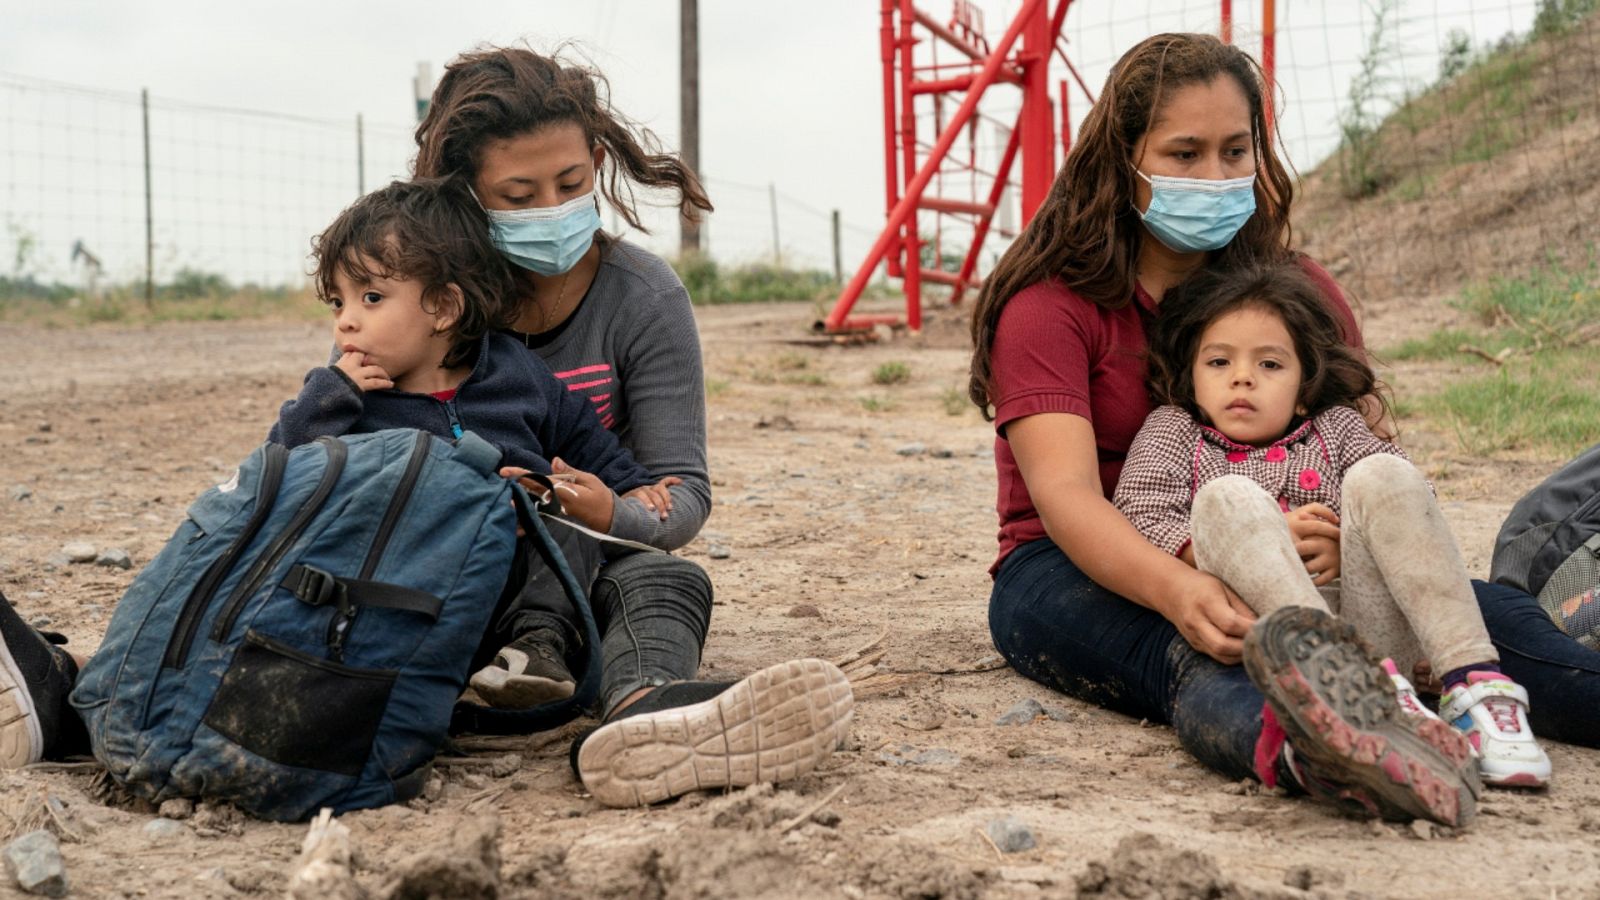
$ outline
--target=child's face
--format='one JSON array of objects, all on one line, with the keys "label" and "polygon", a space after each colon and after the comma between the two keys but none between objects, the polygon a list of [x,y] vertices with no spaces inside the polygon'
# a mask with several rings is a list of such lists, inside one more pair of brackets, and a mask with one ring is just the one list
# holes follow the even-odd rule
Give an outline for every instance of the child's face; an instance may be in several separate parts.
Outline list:
[{"label": "child's face", "polygon": [[[339,270],[334,277],[335,294],[327,298],[334,317],[335,339],[343,353],[362,353],[364,364],[381,367],[399,391],[424,389],[429,376],[437,374],[451,343],[447,330],[455,318],[442,307],[437,313],[429,313],[422,305],[423,285],[419,282],[398,277],[358,280]],[[369,271],[382,271],[373,260],[363,258],[362,262]]]},{"label": "child's face", "polygon": [[1293,341],[1279,315],[1251,305],[1228,313],[1214,320],[1203,332],[1193,366],[1196,403],[1209,423],[1235,442],[1260,446],[1284,436],[1295,414],[1302,380],[1302,366],[1296,354]]}]

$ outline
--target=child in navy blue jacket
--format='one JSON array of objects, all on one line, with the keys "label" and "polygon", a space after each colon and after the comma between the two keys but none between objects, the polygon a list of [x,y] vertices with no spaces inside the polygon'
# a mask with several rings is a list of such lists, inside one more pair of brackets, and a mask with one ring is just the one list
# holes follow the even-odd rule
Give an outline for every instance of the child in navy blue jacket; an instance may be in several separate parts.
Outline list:
[{"label": "child in navy blue jacket", "polygon": [[[558,485],[564,512],[595,531],[608,531],[617,497],[655,481],[601,423],[584,396],[569,392],[536,355],[501,331],[514,313],[509,299],[516,296],[509,266],[491,239],[488,219],[464,185],[452,179],[391,183],[347,208],[315,242],[317,292],[333,313],[337,360],[307,373],[299,396],[285,403],[268,439],[293,447],[321,437],[409,427],[451,438],[469,430],[501,449],[503,466],[549,474],[558,459],[597,476],[605,488],[595,490],[579,482]],[[543,658],[551,697],[571,693],[573,680],[557,652]],[[569,635],[578,633],[574,609]]]}]

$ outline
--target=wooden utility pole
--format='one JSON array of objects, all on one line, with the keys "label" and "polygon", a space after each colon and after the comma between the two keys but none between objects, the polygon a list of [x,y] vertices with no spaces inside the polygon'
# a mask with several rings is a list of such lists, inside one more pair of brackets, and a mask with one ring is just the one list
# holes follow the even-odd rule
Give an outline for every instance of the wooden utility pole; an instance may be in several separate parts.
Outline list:
[{"label": "wooden utility pole", "polygon": [[[699,155],[699,73],[697,0],[680,0],[680,110],[681,156],[684,163],[698,178],[700,174]],[[698,253],[701,249],[700,224],[685,215],[680,220],[681,229],[680,252],[685,255]]]}]

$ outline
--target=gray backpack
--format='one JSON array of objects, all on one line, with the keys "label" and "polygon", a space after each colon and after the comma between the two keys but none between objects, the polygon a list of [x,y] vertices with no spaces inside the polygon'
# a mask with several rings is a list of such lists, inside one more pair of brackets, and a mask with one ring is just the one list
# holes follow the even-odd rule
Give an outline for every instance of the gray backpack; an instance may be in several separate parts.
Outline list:
[{"label": "gray backpack", "polygon": [[1559,623],[1562,619],[1558,608],[1565,601],[1600,585],[1600,445],[1596,445],[1575,458],[1515,504],[1497,537],[1491,564],[1491,581],[1523,590],[1537,597],[1542,607]]}]

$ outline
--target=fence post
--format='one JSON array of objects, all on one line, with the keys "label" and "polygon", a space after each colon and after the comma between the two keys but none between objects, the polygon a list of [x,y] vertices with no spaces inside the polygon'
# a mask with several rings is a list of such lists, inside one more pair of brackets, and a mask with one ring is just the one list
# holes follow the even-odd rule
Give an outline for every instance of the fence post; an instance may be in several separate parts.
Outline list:
[{"label": "fence post", "polygon": [[358,191],[358,197],[365,195],[365,187],[364,128],[362,114],[358,113],[356,117],[356,127]]},{"label": "fence post", "polygon": [[147,309],[153,309],[153,223],[152,200],[152,180],[149,114],[149,97],[147,88],[141,88],[143,151],[145,202],[146,271],[145,298]]},{"label": "fence post", "polygon": [[839,209],[833,209],[831,215],[832,246],[835,287],[842,286],[843,282],[843,275],[841,245],[841,217]]},{"label": "fence post", "polygon": [[775,183],[769,181],[769,198],[771,213],[773,250],[775,265],[781,268],[782,264],[781,249],[779,237],[779,225],[777,199]]}]

